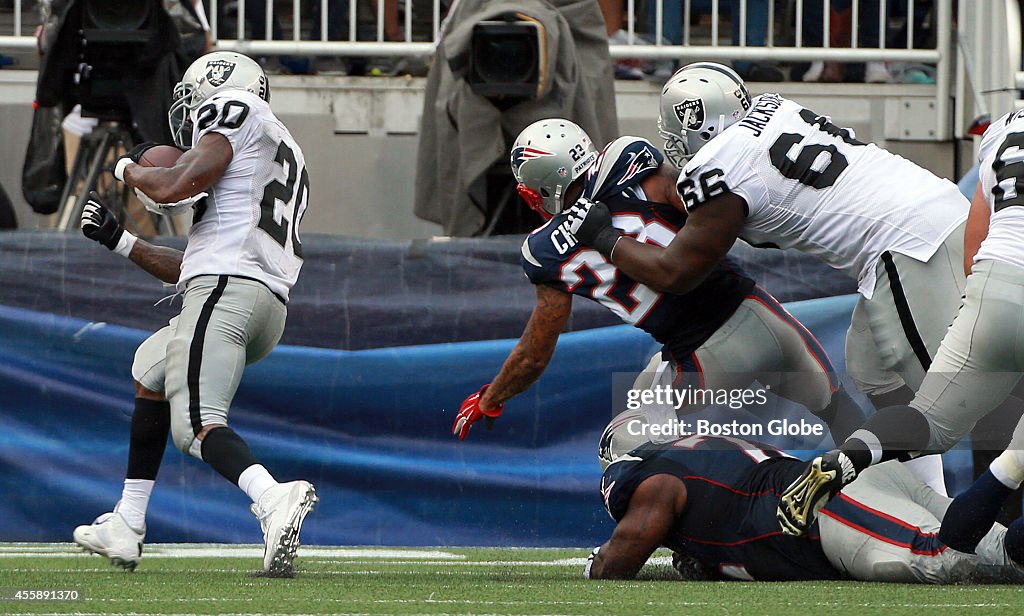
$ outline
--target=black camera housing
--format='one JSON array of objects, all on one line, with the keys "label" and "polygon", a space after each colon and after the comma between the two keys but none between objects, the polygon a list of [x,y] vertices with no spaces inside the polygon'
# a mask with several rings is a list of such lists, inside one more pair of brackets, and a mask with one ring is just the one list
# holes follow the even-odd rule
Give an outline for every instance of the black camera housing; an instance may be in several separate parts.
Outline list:
[{"label": "black camera housing", "polygon": [[537,98],[540,92],[541,76],[546,60],[544,31],[540,24],[511,17],[505,20],[481,21],[473,26],[470,60],[466,81],[474,93],[492,100],[522,101]]},{"label": "black camera housing", "polygon": [[155,0],[136,0],[129,2],[121,0],[79,0],[81,13],[81,58],[79,74],[79,98],[84,116],[96,117],[102,120],[127,121],[131,116],[125,93],[124,76],[137,71],[137,59],[143,47],[149,43],[154,35],[156,12],[160,9]]}]

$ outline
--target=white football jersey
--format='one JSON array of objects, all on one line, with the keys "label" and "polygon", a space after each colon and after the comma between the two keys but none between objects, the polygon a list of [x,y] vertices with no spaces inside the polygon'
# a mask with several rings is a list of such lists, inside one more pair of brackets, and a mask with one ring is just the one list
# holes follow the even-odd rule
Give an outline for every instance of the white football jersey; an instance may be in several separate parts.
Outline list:
[{"label": "white football jersey", "polygon": [[1004,262],[1024,268],[1024,206],[1024,170],[1024,112],[1018,111],[1006,115],[992,123],[983,135],[979,155],[980,164],[979,180],[983,193],[989,204],[991,215],[988,233],[974,259],[975,262],[987,259]]},{"label": "white football jersey", "polygon": [[198,205],[185,252],[178,287],[182,291],[188,280],[199,275],[232,275],[254,279],[264,283],[285,301],[297,278],[303,261],[298,229],[309,199],[309,180],[302,151],[282,122],[274,116],[267,102],[247,91],[233,89],[217,93],[192,112],[194,145],[208,132],[218,132],[228,139],[233,151],[233,158],[221,178],[209,189],[205,207]]},{"label": "white football jersey", "polygon": [[749,212],[740,237],[752,245],[795,249],[815,255],[858,280],[858,291],[870,300],[874,290],[876,262],[885,250],[903,254],[926,263],[951,232],[966,220],[969,204],[955,185],[882,148],[857,141],[852,131],[835,126],[830,120],[776,94],[764,94],[753,99],[749,113],[701,148],[684,167],[676,187],[689,211],[728,191],[744,198]]}]

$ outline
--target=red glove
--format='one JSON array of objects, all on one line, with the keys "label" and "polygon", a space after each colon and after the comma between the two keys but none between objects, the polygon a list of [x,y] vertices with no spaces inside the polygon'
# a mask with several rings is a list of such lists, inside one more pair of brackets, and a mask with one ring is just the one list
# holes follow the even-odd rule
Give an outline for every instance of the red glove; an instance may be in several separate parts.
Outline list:
[{"label": "red glove", "polygon": [[488,411],[482,410],[479,405],[480,398],[490,385],[488,384],[479,389],[481,390],[471,395],[464,400],[452,428],[452,434],[458,436],[460,441],[465,439],[472,424],[485,417],[487,418],[487,427],[490,429],[495,419],[500,416],[503,410],[503,405],[500,405],[495,409]]}]

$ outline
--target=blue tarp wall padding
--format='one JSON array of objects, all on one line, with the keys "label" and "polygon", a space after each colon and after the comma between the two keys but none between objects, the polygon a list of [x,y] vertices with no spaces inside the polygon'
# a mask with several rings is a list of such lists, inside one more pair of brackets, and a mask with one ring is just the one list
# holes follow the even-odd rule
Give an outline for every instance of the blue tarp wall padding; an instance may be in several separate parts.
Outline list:
[{"label": "blue tarp wall padding", "polygon": [[[306,478],[316,483],[322,501],[303,529],[303,542],[311,544],[588,546],[604,541],[612,528],[598,495],[597,440],[613,409],[613,372],[638,372],[658,346],[644,333],[626,326],[606,327],[582,300],[576,330],[563,334],[550,367],[535,386],[511,402],[491,432],[478,425],[464,444],[451,437],[450,427],[461,399],[492,378],[512,347],[533,303],[533,292],[517,270],[518,240],[473,240],[425,245],[311,238],[305,243],[311,258],[291,302],[286,344],[247,370],[231,411],[231,423],[279,480]],[[0,541],[68,541],[73,528],[110,509],[119,496],[126,461],[133,392],[129,373],[135,347],[177,309],[151,305],[165,292],[125,261],[72,234],[16,233],[0,235],[0,485]],[[150,509],[147,541],[260,542],[261,534],[244,495],[200,462],[168,448]],[[740,249],[738,257],[770,290],[785,298],[820,297],[853,284],[816,262],[784,252]],[[855,297],[849,295],[793,302],[788,307],[817,335],[841,371],[845,334]],[[799,409],[780,409],[780,413],[807,414]],[[803,449],[829,445],[800,442]]]},{"label": "blue tarp wall padding", "polygon": [[[303,532],[306,544],[586,546],[603,542],[612,528],[596,490],[600,473],[595,456],[598,436],[611,414],[611,372],[638,371],[657,346],[647,335],[625,325],[565,334],[545,375],[530,391],[512,401],[491,432],[477,425],[465,443],[455,441],[449,431],[458,404],[466,394],[491,378],[513,345],[511,339],[353,351],[280,346],[268,358],[248,368],[231,413],[233,425],[279,479],[307,478],[316,483],[322,500]],[[0,456],[0,540],[68,540],[72,528],[109,509],[119,496],[127,449],[132,393],[128,376],[134,349],[148,332],[0,306],[0,391],[4,392]],[[259,526],[248,511],[246,497],[200,462],[168,448],[150,510],[148,540],[259,542]],[[855,297],[847,296],[794,303],[789,308],[815,332],[841,367],[845,330]]]}]

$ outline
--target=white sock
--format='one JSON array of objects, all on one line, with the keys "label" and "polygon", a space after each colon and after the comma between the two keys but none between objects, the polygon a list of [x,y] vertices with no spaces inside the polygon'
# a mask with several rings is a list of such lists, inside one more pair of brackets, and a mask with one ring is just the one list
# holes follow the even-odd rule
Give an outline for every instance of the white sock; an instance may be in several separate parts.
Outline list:
[{"label": "white sock", "polygon": [[904,466],[916,477],[942,496],[948,496],[945,485],[942,459],[941,455],[935,454],[923,456],[904,462]]},{"label": "white sock", "polygon": [[117,510],[133,530],[141,531],[145,529],[145,517],[151,493],[155,484],[155,480],[135,479],[125,479],[120,503]]},{"label": "white sock", "polygon": [[989,469],[996,478],[998,480],[1010,489],[1017,489],[1024,481],[1024,466],[1021,465],[1020,452],[1008,449],[998,456],[990,465]]},{"label": "white sock", "polygon": [[260,464],[253,464],[242,472],[239,477],[238,484],[239,488],[245,492],[253,502],[258,504],[260,498],[266,490],[279,484],[272,476],[266,468]]}]

